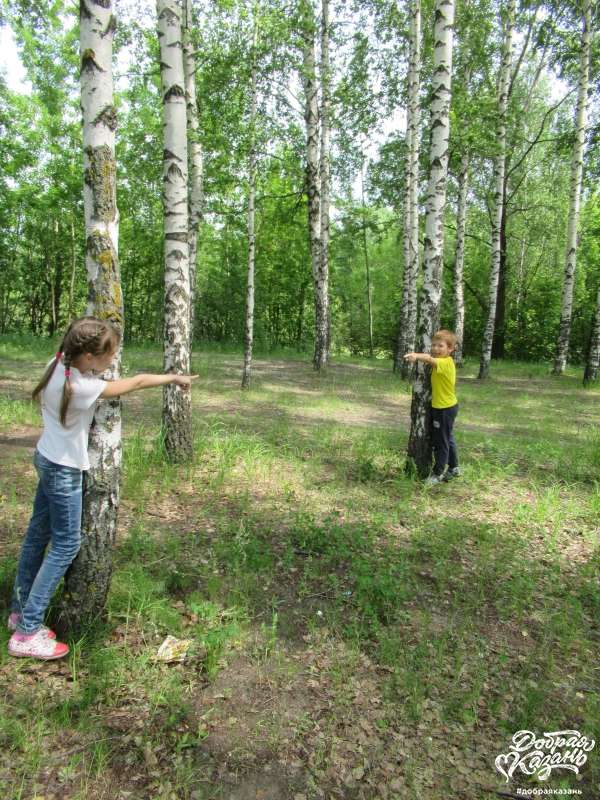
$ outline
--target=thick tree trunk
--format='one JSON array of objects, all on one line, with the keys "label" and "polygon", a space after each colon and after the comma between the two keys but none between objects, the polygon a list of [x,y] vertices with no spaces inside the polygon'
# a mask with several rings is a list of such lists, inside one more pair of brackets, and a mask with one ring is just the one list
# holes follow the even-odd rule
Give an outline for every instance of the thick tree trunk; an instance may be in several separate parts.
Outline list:
[{"label": "thick tree trunk", "polygon": [[571,329],[573,293],[576,265],[577,243],[577,231],[579,219],[587,109],[591,40],[592,5],[591,0],[584,0],[583,8],[584,12],[581,43],[579,81],[575,120],[575,140],[573,146],[571,166],[570,199],[565,260],[565,270],[562,301],[561,318],[553,374],[563,374],[567,362]]},{"label": "thick tree trunk", "polygon": [[455,256],[454,283],[454,303],[455,307],[454,322],[454,331],[457,337],[457,344],[454,355],[454,359],[457,367],[462,366],[463,358],[464,322],[465,317],[464,296],[464,262],[466,219],[468,189],[470,156],[468,150],[462,154],[458,180],[457,228]]},{"label": "thick tree trunk", "polygon": [[420,113],[419,97],[421,61],[420,45],[421,41],[421,7],[420,0],[413,0],[411,7],[409,71],[407,76],[408,90],[407,119],[407,155],[404,224],[404,264],[402,300],[394,366],[394,370],[400,372],[403,378],[408,379],[413,371],[413,366],[404,360],[405,353],[414,351],[416,339],[417,315],[417,282],[419,270],[419,225],[418,202],[419,191]]},{"label": "thick tree trunk", "polygon": [[596,308],[591,331],[587,357],[583,381],[585,386],[596,381],[598,377],[598,373],[600,369],[600,285],[597,294]]},{"label": "thick tree trunk", "polygon": [[258,28],[256,17],[254,23],[250,95],[250,149],[248,167],[248,198],[247,221],[248,257],[245,332],[245,348],[243,372],[241,385],[243,389],[248,389],[250,385],[250,380],[253,346],[254,312],[254,283],[255,261],[255,201],[257,162],[256,145],[257,86],[257,70],[256,57]]},{"label": "thick tree trunk", "polygon": [[[187,123],[182,45],[181,14],[181,0],[157,0],[158,34],[160,49],[164,141],[163,160],[164,247],[165,280],[164,331],[164,371],[189,375],[190,307],[189,253],[188,242],[188,182]],[[187,461],[192,453],[191,393],[174,384],[169,384],[163,390],[163,424],[167,457],[173,461]]]},{"label": "thick tree trunk", "polygon": [[496,138],[497,152],[494,161],[494,201],[492,213],[492,255],[489,290],[488,316],[483,339],[479,373],[478,378],[483,379],[489,375],[489,370],[493,343],[502,245],[501,240],[501,231],[504,206],[504,192],[506,161],[506,133],[508,97],[512,59],[512,51],[514,20],[516,0],[507,0],[504,38],[498,85],[498,101],[497,110],[498,120]]},{"label": "thick tree trunk", "polygon": [[[123,331],[123,304],[118,259],[118,214],[116,200],[115,132],[117,123],[113,94],[112,65],[112,46],[115,24],[112,0],[80,0],[81,101],[83,117],[84,181],[84,203],[86,246],[86,266],[89,285],[88,314],[111,321],[119,330]],[[112,550],[116,534],[121,462],[121,416],[119,399],[99,401],[91,429],[88,446],[90,469],[86,475],[82,519],[82,546],[78,556],[65,576],[65,592],[60,611],[60,629],[76,633],[103,616],[112,572]],[[118,378],[120,363],[120,354],[110,367],[110,378]]]},{"label": "thick tree trunk", "polygon": [[[431,110],[430,171],[427,191],[424,260],[425,274],[421,298],[418,337],[421,352],[429,351],[434,330],[438,323],[441,298],[443,259],[443,219],[446,197],[451,89],[454,0],[436,0],[434,35],[434,65]],[[420,477],[425,477],[430,470],[432,454],[430,432],[431,386],[429,368],[418,362],[414,384],[411,409],[411,427],[408,446],[407,471],[416,470]]]},{"label": "thick tree trunk", "polygon": [[198,236],[203,217],[204,198],[203,193],[203,152],[200,136],[196,90],[196,61],[191,34],[193,17],[191,0],[184,0],[185,6],[183,37],[183,43],[187,120],[189,169],[190,188],[189,193],[189,230],[188,234],[190,295],[190,359],[194,336],[197,269]]},{"label": "thick tree trunk", "polygon": [[315,367],[319,369],[327,364],[329,360],[331,341],[331,311],[329,299],[329,251],[330,229],[330,109],[331,77],[329,51],[330,23],[329,0],[322,0],[321,27],[321,66],[320,70],[321,84],[321,98],[320,121],[321,130],[320,153],[320,266],[319,283],[326,330],[326,344],[324,354],[315,352]]}]

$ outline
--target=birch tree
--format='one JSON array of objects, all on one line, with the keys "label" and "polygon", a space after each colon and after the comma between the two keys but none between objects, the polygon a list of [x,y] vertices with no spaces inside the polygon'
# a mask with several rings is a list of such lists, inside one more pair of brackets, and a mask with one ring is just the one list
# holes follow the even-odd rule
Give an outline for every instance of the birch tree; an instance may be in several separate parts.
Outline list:
[{"label": "birch tree", "polygon": [[258,80],[257,58],[258,28],[257,10],[255,6],[254,13],[252,50],[251,55],[250,101],[249,123],[250,127],[250,147],[248,159],[248,189],[247,212],[248,264],[246,298],[245,343],[244,362],[242,380],[242,389],[249,389],[253,345],[255,249],[256,238],[255,233],[255,205],[257,162],[256,126],[257,112]]},{"label": "birch tree", "polygon": [[198,234],[202,222],[204,201],[203,192],[203,150],[200,138],[196,88],[196,58],[192,38],[193,17],[191,0],[184,0],[183,57],[187,119],[189,188],[189,229],[188,233],[190,300],[190,351],[194,336],[196,281],[198,241]]},{"label": "birch tree", "polygon": [[563,373],[567,362],[571,329],[574,284],[577,252],[577,232],[579,219],[587,109],[587,97],[588,93],[591,41],[592,0],[583,0],[583,16],[578,87],[578,95],[575,113],[575,139],[573,145],[571,165],[569,208],[561,316],[553,374],[558,375]]},{"label": "birch tree", "polygon": [[315,21],[312,0],[305,0],[302,5],[302,36],[303,40],[302,67],[302,79],[305,102],[306,148],[306,187],[308,198],[308,220],[314,291],[315,315],[315,343],[313,363],[315,369],[320,370],[328,364],[328,329],[329,325],[328,276],[323,273],[323,265],[321,239],[321,196],[319,150],[319,114],[315,46]]},{"label": "birch tree", "polygon": [[516,0],[507,0],[502,55],[498,83],[496,154],[494,161],[494,192],[492,214],[492,254],[489,290],[488,315],[484,333],[478,378],[483,379],[488,377],[493,343],[502,247],[501,229],[505,198],[506,138],[508,96],[511,73],[514,22]]},{"label": "birch tree", "polygon": [[[89,290],[87,314],[111,321],[122,333],[123,327],[123,306],[118,255],[118,234],[119,220],[116,199],[115,131],[117,126],[117,116],[114,104],[112,66],[113,37],[116,26],[112,0],[80,0],[80,81],[83,124],[84,176],[84,206],[86,249],[86,266]],[[61,606],[61,626],[78,632],[104,612],[112,571],[111,553],[116,534],[121,464],[121,417],[120,400],[99,401],[90,433],[88,448],[90,469],[86,476],[82,518],[82,547],[65,578],[65,596]],[[119,375],[120,353],[110,367],[109,377],[114,380]]]},{"label": "birch tree", "polygon": [[419,186],[420,120],[420,103],[419,99],[421,60],[421,0],[412,0],[410,7],[410,42],[409,67],[407,81],[408,92],[406,141],[407,149],[404,221],[404,266],[402,296],[394,369],[400,371],[402,377],[407,378],[412,374],[413,366],[403,359],[404,354],[415,349],[417,318],[417,282],[419,270],[419,213],[418,208]]},{"label": "birch tree", "polygon": [[[453,28],[455,6],[453,0],[435,0],[434,57],[431,99],[431,132],[429,158],[429,178],[427,187],[424,250],[424,279],[421,296],[418,338],[420,351],[426,352],[430,349],[432,336],[438,324],[442,285],[444,229],[443,225],[448,167],[448,150],[450,122]],[[431,392],[430,368],[417,361],[411,407],[411,427],[409,435],[407,469],[411,471],[415,469],[420,477],[426,477],[430,470],[432,453],[429,427]]]},{"label": "birch tree", "polygon": [[[186,102],[182,44],[181,11],[181,0],[157,0],[158,34],[160,50],[161,85],[163,104],[163,131],[164,135],[163,170],[165,314],[164,327],[164,371],[189,375],[190,361],[190,293],[188,227],[188,167]],[[164,387],[162,416],[167,456],[174,461],[185,461],[192,455],[191,393],[183,391],[178,385],[170,384]]]},{"label": "birch tree", "polygon": [[596,381],[598,377],[598,373],[600,369],[600,284],[597,293],[596,305],[588,349],[583,381],[585,385]]},{"label": "birch tree", "polygon": [[464,294],[464,263],[466,219],[470,157],[467,149],[461,157],[458,180],[457,226],[455,252],[454,273],[454,331],[457,337],[457,343],[454,355],[456,366],[462,366],[463,360],[463,348],[465,315]]},{"label": "birch tree", "polygon": [[329,0],[322,0],[321,11],[321,52],[320,71],[321,93],[320,126],[320,162],[319,166],[320,182],[320,282],[322,286],[322,301],[324,308],[326,331],[326,341],[325,354],[319,358],[319,367],[326,365],[329,358],[331,331],[330,306],[329,299],[329,251],[330,229],[330,136],[331,72],[329,51],[330,33],[330,21]]}]

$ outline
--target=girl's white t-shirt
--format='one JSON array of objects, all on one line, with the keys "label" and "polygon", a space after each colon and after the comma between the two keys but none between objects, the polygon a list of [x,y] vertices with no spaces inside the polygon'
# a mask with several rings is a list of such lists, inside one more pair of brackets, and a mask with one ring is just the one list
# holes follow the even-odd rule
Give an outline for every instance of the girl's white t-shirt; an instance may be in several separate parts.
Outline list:
[{"label": "girl's white t-shirt", "polygon": [[106,387],[106,382],[88,373],[83,374],[72,366],[70,380],[72,391],[64,427],[60,421],[60,408],[65,377],[65,366],[59,362],[41,396],[42,413],[44,429],[37,446],[38,451],[46,458],[54,463],[82,470],[88,470],[90,466],[88,456],[88,438],[97,400]]}]

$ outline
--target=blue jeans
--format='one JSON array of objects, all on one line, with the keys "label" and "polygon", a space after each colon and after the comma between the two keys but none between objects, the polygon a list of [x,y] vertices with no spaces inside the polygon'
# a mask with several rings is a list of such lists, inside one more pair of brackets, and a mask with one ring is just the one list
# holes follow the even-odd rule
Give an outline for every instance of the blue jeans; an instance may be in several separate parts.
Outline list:
[{"label": "blue jeans", "polygon": [[[58,584],[79,551],[81,540],[82,470],[56,464],[43,457],[36,449],[33,462],[39,478],[32,515],[21,551],[10,610],[22,614],[18,627],[19,632],[29,634],[34,633],[42,626],[45,613]],[[48,543],[50,547],[45,554]]]}]

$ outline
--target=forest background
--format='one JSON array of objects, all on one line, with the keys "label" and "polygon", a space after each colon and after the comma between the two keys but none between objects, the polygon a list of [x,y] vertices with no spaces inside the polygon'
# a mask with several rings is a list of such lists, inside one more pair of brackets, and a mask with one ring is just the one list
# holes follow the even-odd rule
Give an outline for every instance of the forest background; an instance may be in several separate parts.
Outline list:
[{"label": "forest background", "polygon": [[[251,127],[257,137],[255,344],[261,350],[286,347],[309,352],[313,344],[314,316],[305,191],[305,143],[300,52],[292,18],[284,4],[260,3],[260,26],[257,124],[250,121],[250,53],[252,45],[252,8],[248,3],[195,3],[198,107],[203,158],[203,216],[199,239],[194,341],[241,344],[244,332],[247,255],[246,208]],[[88,288],[85,274],[79,95],[78,22],[70,3],[4,3],[3,24],[11,27],[27,80],[17,91],[0,74],[0,237],[0,333],[27,332],[52,335],[85,308]],[[407,23],[405,8],[375,0],[336,6],[331,25],[332,93],[331,121],[333,181],[330,262],[331,341],[334,353],[390,355],[394,351],[402,299]],[[524,3],[516,15],[512,84],[507,115],[506,205],[493,352],[495,358],[547,360],[554,354],[561,312],[581,21],[580,12],[566,4]],[[122,3],[116,35],[117,146],[120,261],[128,341],[161,340],[163,315],[161,98],[158,49],[152,4]],[[453,269],[456,257],[456,209],[461,158],[468,150],[470,161],[465,248],[465,354],[478,354],[487,317],[491,249],[490,221],[495,140],[496,83],[502,36],[498,10],[490,0],[463,3],[457,10],[445,231],[442,324],[454,328]],[[598,102],[597,37],[593,39],[582,200],[569,359],[581,363],[588,347],[600,276],[598,174]],[[423,191],[428,167],[428,90],[432,64],[431,9],[424,5],[420,173]]]}]

